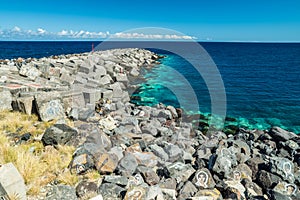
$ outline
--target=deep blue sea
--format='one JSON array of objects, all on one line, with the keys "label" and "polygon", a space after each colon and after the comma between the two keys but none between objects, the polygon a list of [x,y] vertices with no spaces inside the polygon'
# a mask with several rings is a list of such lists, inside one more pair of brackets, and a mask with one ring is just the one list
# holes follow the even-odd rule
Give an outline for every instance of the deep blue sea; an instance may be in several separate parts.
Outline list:
[{"label": "deep blue sea", "polygon": [[[213,60],[217,67],[221,75],[225,87],[226,95],[227,116],[236,118],[235,126],[263,129],[267,129],[275,125],[287,129],[296,133],[300,133],[300,61],[300,43],[227,43],[208,42],[199,44],[206,50]],[[210,94],[203,78],[195,70],[192,65],[180,56],[170,52],[156,49],[150,49],[166,57],[160,60],[161,64],[150,70],[144,70],[143,74],[146,78],[144,82],[140,83],[140,89],[134,93],[140,98],[136,98],[135,103],[146,105],[154,105],[160,102],[170,105],[179,106],[183,103],[185,105],[192,105],[194,101],[188,92],[183,87],[182,77],[190,84],[197,97],[200,111],[204,114],[208,115],[211,111],[211,103]],[[0,42],[0,59],[23,57],[40,57],[63,54],[86,52],[91,50],[92,42]],[[190,58],[197,62],[201,63],[201,58],[191,53]],[[176,96],[170,88],[178,88]],[[114,47],[118,47],[118,43],[114,43]],[[94,42],[95,47],[99,42]],[[212,88],[213,91],[218,88]],[[180,101],[177,99],[180,95]]]}]

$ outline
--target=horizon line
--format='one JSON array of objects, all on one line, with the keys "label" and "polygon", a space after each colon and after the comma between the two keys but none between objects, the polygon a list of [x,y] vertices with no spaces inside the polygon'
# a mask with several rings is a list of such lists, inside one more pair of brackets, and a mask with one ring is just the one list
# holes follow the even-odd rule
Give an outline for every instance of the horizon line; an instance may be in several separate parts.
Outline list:
[{"label": "horizon line", "polygon": [[55,40],[51,39],[47,40],[1,40],[0,38],[0,42],[197,42],[216,43],[300,43],[300,41],[257,41],[237,40],[128,40],[95,40],[89,39],[83,40],[79,40],[73,39],[75,40],[70,39],[66,40]]}]

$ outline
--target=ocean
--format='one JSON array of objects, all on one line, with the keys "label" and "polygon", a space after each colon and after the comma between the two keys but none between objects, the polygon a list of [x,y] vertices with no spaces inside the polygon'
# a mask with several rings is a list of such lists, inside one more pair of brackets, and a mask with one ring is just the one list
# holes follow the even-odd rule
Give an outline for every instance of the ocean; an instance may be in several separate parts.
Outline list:
[{"label": "ocean", "polygon": [[[263,129],[268,129],[272,126],[279,126],[283,128],[296,133],[300,133],[300,122],[299,118],[300,110],[300,43],[258,43],[200,42],[199,44],[205,49],[216,65],[222,79],[226,94],[226,114],[228,118],[235,118],[230,123],[239,127]],[[211,93],[216,92],[218,88],[207,87],[206,82],[202,75],[197,72],[190,62],[186,60],[181,56],[165,50],[149,48],[149,49],[166,57],[160,60],[160,64],[151,69],[146,69],[142,72],[145,79],[143,82],[139,82],[140,86],[133,95],[133,102],[142,105],[154,105],[160,102],[177,107],[184,105],[184,109],[190,112],[200,112],[208,117],[212,110]],[[77,42],[72,41],[68,42],[0,42],[0,59],[8,59],[21,57],[25,58],[32,57],[40,58],[46,56],[74,53],[86,52],[91,51],[92,45],[97,46],[100,42]],[[189,84],[196,96],[199,110],[193,110],[193,105],[195,101],[190,92],[186,90],[183,83],[185,81]],[[201,63],[201,58],[192,51],[189,57],[193,61]],[[117,41],[113,47],[118,47]],[[178,45],[186,45],[183,42]]]}]

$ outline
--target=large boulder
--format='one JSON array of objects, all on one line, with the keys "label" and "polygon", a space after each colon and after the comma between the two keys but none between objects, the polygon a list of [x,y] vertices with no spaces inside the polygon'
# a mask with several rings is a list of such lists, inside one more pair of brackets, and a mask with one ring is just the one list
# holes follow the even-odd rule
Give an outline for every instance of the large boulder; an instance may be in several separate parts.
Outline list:
[{"label": "large boulder", "polygon": [[45,146],[48,145],[53,145],[51,146],[59,145],[63,145],[67,143],[71,140],[71,138],[77,135],[78,134],[77,130],[74,129],[65,124],[56,124],[46,129],[46,130],[42,138],[42,141]]},{"label": "large boulder", "polygon": [[272,127],[270,131],[269,132],[269,133],[274,140],[278,142],[281,141],[283,141],[284,142],[296,137],[298,136],[292,132],[287,131],[279,127]]},{"label": "large boulder", "polygon": [[42,121],[49,121],[51,120],[63,118],[65,115],[65,111],[63,107],[61,98],[59,93],[55,92],[46,92],[48,93],[43,93],[35,95],[35,99],[37,107],[37,110]]}]

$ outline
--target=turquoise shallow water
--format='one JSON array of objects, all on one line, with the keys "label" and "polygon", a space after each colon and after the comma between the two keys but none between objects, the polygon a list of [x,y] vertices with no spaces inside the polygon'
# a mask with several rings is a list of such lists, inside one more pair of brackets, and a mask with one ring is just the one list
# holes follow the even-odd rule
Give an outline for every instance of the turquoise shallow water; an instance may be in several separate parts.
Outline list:
[{"label": "turquoise shallow water", "polygon": [[[225,87],[227,98],[227,117],[232,117],[236,120],[230,120],[226,122],[226,126],[231,125],[253,129],[268,129],[272,126],[278,126],[296,133],[300,133],[300,123],[299,119],[300,109],[300,44],[256,44],[250,43],[246,44],[232,43],[205,43],[203,45],[215,62],[221,74]],[[155,105],[160,102],[177,107],[182,106],[186,111],[195,112],[194,101],[191,97],[191,92],[187,90],[186,84],[182,80],[182,75],[192,87],[198,99],[199,109],[202,114],[208,117],[211,110],[211,99],[206,85],[203,79],[188,62],[179,56],[169,52],[158,50],[153,50],[158,53],[166,56],[159,65],[150,70],[144,72],[146,82],[140,84],[140,89],[133,94],[140,98],[135,98],[134,102],[143,105]]]}]

